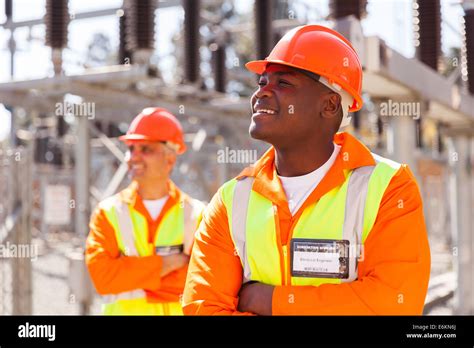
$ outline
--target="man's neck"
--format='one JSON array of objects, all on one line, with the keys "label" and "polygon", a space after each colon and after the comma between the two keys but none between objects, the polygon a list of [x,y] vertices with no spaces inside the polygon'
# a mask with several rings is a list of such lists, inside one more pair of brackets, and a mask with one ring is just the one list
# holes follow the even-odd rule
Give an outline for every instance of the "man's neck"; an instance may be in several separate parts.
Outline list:
[{"label": "man's neck", "polygon": [[147,183],[142,182],[138,183],[138,187],[137,191],[140,196],[142,200],[156,200],[165,197],[168,193],[168,185],[167,181],[155,181]]},{"label": "man's neck", "polygon": [[327,162],[334,150],[334,144],[331,140],[323,145],[304,147],[295,147],[283,149],[275,148],[275,164],[277,171],[280,176],[289,177],[305,175],[317,169]]}]

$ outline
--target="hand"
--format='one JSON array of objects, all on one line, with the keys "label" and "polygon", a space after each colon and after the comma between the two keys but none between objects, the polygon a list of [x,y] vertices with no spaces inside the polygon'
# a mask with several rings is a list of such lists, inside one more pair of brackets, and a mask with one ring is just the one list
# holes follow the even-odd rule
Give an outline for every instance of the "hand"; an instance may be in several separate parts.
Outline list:
[{"label": "hand", "polygon": [[242,312],[250,312],[254,313],[258,315],[272,315],[272,298],[273,294],[274,286],[269,285],[257,282],[244,284],[240,289],[239,296],[238,310]]},{"label": "hand", "polygon": [[165,256],[161,256],[162,258],[162,267],[160,275],[162,277],[166,275],[187,265],[189,262],[190,257],[189,256],[182,253],[178,253],[180,254],[174,254]]}]

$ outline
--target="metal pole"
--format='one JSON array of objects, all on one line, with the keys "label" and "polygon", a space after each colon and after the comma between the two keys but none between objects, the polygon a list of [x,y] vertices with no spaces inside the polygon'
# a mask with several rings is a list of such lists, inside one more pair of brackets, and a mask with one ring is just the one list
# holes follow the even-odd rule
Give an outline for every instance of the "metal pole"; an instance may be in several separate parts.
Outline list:
[{"label": "metal pole", "polygon": [[214,81],[215,85],[214,88],[217,92],[226,93],[226,65],[225,67],[226,55],[225,46],[217,43],[211,45],[214,73]]},{"label": "metal pole", "polygon": [[466,285],[470,290],[470,297],[471,309],[470,314],[473,315],[474,313],[474,265],[473,267],[474,259],[474,222],[472,218],[474,215],[474,174],[473,170],[474,164],[474,137],[470,135],[468,145],[470,155],[468,164],[469,166],[467,171],[469,176],[468,181],[470,188],[469,195],[470,193],[470,199],[467,206],[468,220],[468,224],[467,233],[471,240],[470,247],[470,264],[467,265],[467,272],[471,271],[470,272],[471,283]]},{"label": "metal pole", "polygon": [[29,141],[26,149],[21,153],[20,162],[19,164],[21,169],[19,174],[23,176],[21,180],[21,199],[22,203],[21,218],[21,228],[19,238],[19,244],[22,245],[27,246],[31,253],[28,258],[20,258],[21,266],[22,271],[20,275],[21,283],[20,289],[21,293],[21,314],[29,315],[33,314],[32,311],[32,267],[31,262],[37,260],[37,249],[33,248],[31,232],[31,207],[32,197],[31,193],[32,181],[32,153],[33,145],[32,141]]},{"label": "metal pole", "polygon": [[[88,118],[86,117],[76,116],[77,124],[77,137],[75,163],[76,168],[75,179],[75,194],[76,198],[75,213],[75,231],[80,238],[85,241],[88,231],[90,211],[89,189],[90,185],[90,150],[89,131]],[[89,301],[85,300],[80,303],[82,315],[88,314],[90,305]],[[88,279],[85,278],[88,276],[87,272],[83,272],[83,279],[82,283],[84,287],[86,286]]]},{"label": "metal pole", "polygon": [[[12,26],[13,20],[13,9],[12,0],[5,0],[5,11],[7,28],[10,28],[10,37],[8,43],[8,47],[10,51],[10,76],[12,81],[14,78],[15,64],[15,59],[16,43],[14,37],[14,27]],[[17,145],[16,138],[16,134],[14,114],[14,109],[10,107],[6,106],[6,109],[11,112],[11,119],[10,142],[12,149]]]},{"label": "metal pole", "polygon": [[470,315],[474,314],[473,291],[471,287],[472,265],[472,252],[471,248],[472,232],[471,210],[472,204],[469,169],[472,164],[470,158],[470,137],[464,135],[455,138],[456,151],[458,152],[458,160],[455,164],[456,169],[458,197],[458,205],[459,211],[457,211],[459,228],[458,229],[458,258],[457,258],[459,274],[457,291],[459,292],[459,306],[455,314],[465,314]]},{"label": "metal pole", "polygon": [[[23,228],[21,219],[23,207],[21,205],[21,199],[19,191],[19,183],[18,176],[20,172],[19,163],[15,159],[10,157],[8,160],[9,189],[11,192],[10,196],[11,212],[17,212],[15,221],[10,239],[15,246],[19,249],[21,229]],[[19,257],[11,257],[12,276],[11,280],[12,290],[12,315],[22,315],[21,304],[21,262]],[[16,150],[16,148],[11,148],[12,150]]]},{"label": "metal pole", "polygon": [[11,29],[10,30],[9,48],[10,50],[10,74],[13,79],[14,73],[14,58],[16,47],[15,41],[14,38],[14,31],[15,29],[12,24],[13,24],[13,9],[12,0],[5,0],[5,7],[6,23],[6,27]]},{"label": "metal pole", "polygon": [[10,120],[10,136],[9,138],[10,142],[10,146],[11,148],[15,148],[17,145],[16,129],[15,114],[15,109],[12,107],[5,105],[5,109],[11,113]]},{"label": "metal pole", "polygon": [[444,149],[444,143],[442,133],[443,126],[444,126],[442,122],[438,122],[436,127],[437,131],[437,138],[436,143],[437,151],[438,155],[441,155],[443,153]]},{"label": "metal pole", "polygon": [[12,240],[17,249],[23,251],[16,256],[12,258],[12,314],[17,315],[32,315],[32,281],[31,262],[35,260],[37,256],[31,240],[31,197],[30,193],[31,181],[31,142],[27,149],[14,148],[9,160],[10,164],[9,166],[11,178],[11,184],[10,189],[13,193],[12,200],[14,207],[19,213],[14,226]]},{"label": "metal pole", "polygon": [[254,11],[255,9],[255,17],[256,31],[257,59],[264,59],[270,52],[273,38],[272,31],[272,22],[273,14],[272,16],[273,9],[272,4],[272,0],[255,0]]},{"label": "metal pole", "polygon": [[87,117],[77,116],[77,133],[76,156],[76,176],[75,180],[76,198],[76,233],[81,237],[86,237],[88,230],[88,223],[90,210],[89,203],[89,191],[90,181],[89,177],[90,169],[90,146],[88,121]]},{"label": "metal pole", "polygon": [[199,20],[200,0],[184,0],[183,4],[185,15],[184,23],[185,57],[185,79],[188,81],[193,83],[198,81],[199,77],[199,67],[200,63],[199,54]]},{"label": "metal pole", "polygon": [[[389,127],[387,137],[387,148],[390,158],[398,162],[408,164],[412,172],[417,176],[417,165],[414,150],[417,148],[416,143],[416,131],[415,122],[412,117],[408,116],[389,116]],[[407,102],[409,99],[397,100],[393,99],[392,102],[395,103]]]},{"label": "metal pole", "polygon": [[459,134],[452,134],[449,139],[449,155],[451,168],[450,183],[450,199],[451,223],[453,234],[453,264],[457,280],[457,286],[455,290],[454,301],[454,310],[455,314],[472,315],[474,312],[474,290],[471,286],[473,279],[473,248],[472,223],[471,218],[473,214],[472,179],[469,167],[472,167],[471,140],[468,136]]}]

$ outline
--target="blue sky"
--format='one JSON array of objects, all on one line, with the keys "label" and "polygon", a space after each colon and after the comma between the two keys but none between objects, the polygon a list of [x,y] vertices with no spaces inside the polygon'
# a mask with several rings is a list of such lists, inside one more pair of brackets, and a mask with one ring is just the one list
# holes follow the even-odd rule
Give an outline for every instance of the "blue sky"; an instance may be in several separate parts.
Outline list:
[{"label": "blue sky", "polygon": [[[368,8],[369,15],[362,23],[365,35],[377,35],[386,41],[388,45],[408,57],[413,57],[415,51],[413,45],[412,20],[412,0],[381,0],[369,1]],[[18,51],[15,58],[15,74],[14,79],[19,80],[47,77],[52,75],[52,65],[50,61],[50,49],[44,46],[42,39],[44,35],[44,25],[34,27],[31,32],[26,28],[22,28],[15,31]],[[91,19],[72,21],[69,27],[69,45],[64,54],[64,66],[67,74],[81,73],[81,67],[87,47],[95,33],[102,32],[110,38],[113,47],[118,46],[118,18],[114,16]],[[442,0],[442,43],[443,51],[447,52],[450,47],[459,47],[461,43],[461,18],[463,14],[461,6],[454,0]],[[160,56],[164,55],[172,49],[170,43],[172,34],[177,30],[184,14],[180,7],[165,9],[158,11],[156,34],[156,54]],[[45,14],[45,0],[14,0],[14,21],[18,21],[39,18]],[[70,0],[70,12],[75,13],[120,6],[123,0]],[[8,49],[9,32],[0,27],[0,82],[10,81],[10,57]],[[315,10],[310,13],[318,13],[323,16],[328,14],[328,1],[300,0],[298,8],[303,9],[302,4],[306,4]],[[248,15],[251,21],[253,0],[240,0],[235,2],[237,11]],[[7,115],[0,105],[0,141],[8,132],[9,126],[5,120]],[[159,64],[162,71],[166,71],[173,57],[159,60]],[[4,9],[4,1],[0,1],[0,23],[5,22]],[[299,17],[300,11],[295,14]]]}]

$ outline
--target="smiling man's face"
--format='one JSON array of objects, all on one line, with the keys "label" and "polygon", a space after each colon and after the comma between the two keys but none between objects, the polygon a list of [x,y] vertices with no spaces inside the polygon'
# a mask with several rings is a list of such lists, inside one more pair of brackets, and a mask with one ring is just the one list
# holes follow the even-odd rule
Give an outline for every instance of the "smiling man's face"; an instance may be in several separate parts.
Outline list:
[{"label": "smiling man's face", "polygon": [[140,183],[152,183],[158,181],[163,181],[167,180],[171,172],[176,161],[176,154],[171,150],[166,147],[166,145],[160,142],[142,141],[127,143],[128,149],[126,160],[132,179]]},{"label": "smiling man's face", "polygon": [[320,133],[323,120],[320,116],[322,106],[320,96],[331,93],[326,87],[293,68],[276,64],[269,64],[259,79],[259,86],[251,99],[252,117],[249,132],[252,137],[269,143],[277,147],[291,146],[315,137]]}]

